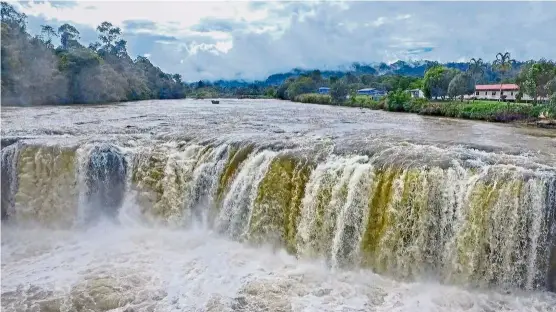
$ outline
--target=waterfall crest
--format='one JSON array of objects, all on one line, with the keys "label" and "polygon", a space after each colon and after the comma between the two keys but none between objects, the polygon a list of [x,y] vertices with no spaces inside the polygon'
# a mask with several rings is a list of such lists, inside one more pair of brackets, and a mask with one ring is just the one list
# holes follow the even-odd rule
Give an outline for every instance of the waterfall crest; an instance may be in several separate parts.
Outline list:
[{"label": "waterfall crest", "polygon": [[277,243],[291,253],[304,258],[324,258],[330,266],[341,268],[364,267],[377,272],[408,280],[431,276],[446,283],[468,284],[486,287],[508,287],[528,289],[554,289],[556,285],[556,169],[529,161],[523,157],[502,155],[465,149],[444,150],[438,147],[401,144],[383,147],[375,146],[368,151],[352,154],[328,148],[317,153],[312,150],[261,147],[254,144],[182,142],[172,142],[128,148],[102,142],[73,147],[13,144],[2,149],[2,219],[6,222],[35,222],[47,227],[64,228],[81,226],[81,221],[103,216],[116,219],[125,199],[130,199],[147,220],[178,227],[201,224],[231,238],[252,244]]}]

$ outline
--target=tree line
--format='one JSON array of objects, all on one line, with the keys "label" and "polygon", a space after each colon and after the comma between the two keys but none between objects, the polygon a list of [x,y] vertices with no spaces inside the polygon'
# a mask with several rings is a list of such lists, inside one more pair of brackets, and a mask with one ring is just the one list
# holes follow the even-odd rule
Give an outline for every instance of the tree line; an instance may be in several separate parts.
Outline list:
[{"label": "tree line", "polygon": [[[487,64],[480,58],[476,59],[472,58],[469,63],[467,70],[463,71],[452,69],[439,65],[432,66],[425,74],[423,82],[423,89],[424,93],[427,98],[454,98],[458,97],[462,100],[465,95],[469,95],[473,93],[476,84],[484,81],[484,76],[488,66],[499,73],[501,79],[496,83],[516,83],[519,87],[519,91],[516,98],[520,102],[525,93],[533,98],[534,105],[541,99],[548,99],[549,102],[556,105],[556,62],[547,59],[533,60],[528,61],[520,65],[517,71],[514,70],[516,62],[508,51],[504,53],[501,52],[496,55],[496,59],[491,64]],[[505,99],[502,93],[502,85],[500,85],[499,100],[503,101]]]},{"label": "tree line", "polygon": [[[306,71],[297,71],[295,76],[284,77],[283,82],[277,85],[270,85],[264,82],[256,82],[239,86],[233,86],[229,83],[223,82],[212,83],[204,81],[193,83],[188,86],[192,96],[200,98],[221,97],[260,97],[275,98],[295,101],[300,95],[316,93],[319,87],[330,87],[331,102],[337,104],[348,104],[345,99],[349,95],[355,95],[357,90],[364,88],[374,88],[390,93],[400,92],[410,89],[421,89],[427,99],[452,100],[458,98],[463,101],[463,96],[473,94],[476,84],[492,84],[515,83],[520,87],[520,92],[516,95],[519,102],[525,93],[533,98],[533,102],[537,103],[541,99],[547,99],[556,105],[556,64],[552,61],[544,59],[536,61],[518,62],[512,59],[509,52],[497,53],[494,61],[490,63],[484,61],[480,58],[473,58],[466,64],[457,64],[459,68],[455,68],[454,64],[440,64],[436,62],[427,62],[423,76],[416,75],[389,73],[382,75],[375,70],[366,67],[361,70],[361,66],[354,66],[352,71],[325,76],[320,70]],[[317,97],[312,97],[315,101],[319,101]],[[503,95],[499,100],[504,100]]]},{"label": "tree line", "polygon": [[17,11],[14,7],[5,2],[1,2],[1,83],[2,105],[16,105],[20,106],[35,105],[93,103],[101,103],[153,99],[176,99],[185,97],[186,88],[179,74],[168,74],[152,64],[146,57],[139,56],[133,60],[127,53],[127,43],[122,37],[122,30],[106,21],[97,27],[99,41],[92,43],[86,47],[79,42],[80,32],[71,24],[64,24],[56,28],[50,25],[42,25],[40,35],[32,36],[27,31],[26,15]]}]

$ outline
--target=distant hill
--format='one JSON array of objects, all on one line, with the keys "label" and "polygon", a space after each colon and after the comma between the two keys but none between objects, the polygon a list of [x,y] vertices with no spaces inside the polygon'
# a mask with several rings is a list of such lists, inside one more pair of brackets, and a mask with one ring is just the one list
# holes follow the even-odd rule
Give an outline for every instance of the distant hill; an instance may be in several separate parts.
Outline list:
[{"label": "distant hill", "polygon": [[[321,71],[318,69],[306,69],[294,68],[288,72],[272,74],[266,80],[262,81],[232,80],[221,80],[210,82],[204,82],[207,84],[217,86],[224,88],[237,88],[251,86],[255,85],[260,86],[277,86],[281,84],[289,78],[296,77],[303,75],[309,75],[317,70],[324,79],[333,76],[340,78],[349,73],[356,75],[363,75],[367,74],[376,75],[400,75],[418,77],[422,77],[428,68],[437,64],[463,71],[467,70],[468,66],[468,62],[455,62],[441,63],[425,60],[423,61],[415,61],[411,62],[399,61],[389,64],[383,63],[373,64],[353,63],[348,69],[342,70],[327,70]],[[484,78],[484,82],[498,82],[502,80],[497,72],[493,71],[490,64],[487,63]],[[517,61],[508,76],[514,76],[524,62]],[[189,85],[195,85],[199,82],[194,82]]]}]

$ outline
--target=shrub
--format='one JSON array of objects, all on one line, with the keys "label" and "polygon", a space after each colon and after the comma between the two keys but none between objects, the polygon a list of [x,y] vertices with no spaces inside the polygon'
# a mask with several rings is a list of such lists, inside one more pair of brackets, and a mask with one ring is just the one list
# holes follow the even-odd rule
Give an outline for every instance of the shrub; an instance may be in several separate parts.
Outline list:
[{"label": "shrub", "polygon": [[396,91],[388,93],[388,95],[386,99],[386,109],[390,111],[404,111],[404,105],[410,101],[411,97],[408,93],[399,89]]},{"label": "shrub", "polygon": [[411,98],[411,99],[403,104],[403,110],[406,112],[419,113],[429,102],[427,99],[423,98]]},{"label": "shrub", "polygon": [[332,99],[330,95],[325,94],[309,93],[305,93],[307,94],[303,94],[296,96],[294,100],[297,102],[316,104],[332,104]]},{"label": "shrub", "polygon": [[383,103],[380,102],[375,100],[371,97],[363,95],[356,95],[351,97],[349,102],[345,103],[346,106],[367,108],[376,110],[378,109],[382,109],[384,108]]},{"label": "shrub", "polygon": [[533,106],[529,104],[515,103],[491,102],[482,101],[484,102],[467,103],[457,102],[448,102],[444,103],[436,102],[426,104],[419,112],[420,114],[470,119],[501,122],[507,122],[521,120],[533,119],[537,118],[541,111],[546,110],[546,107],[537,106]]}]

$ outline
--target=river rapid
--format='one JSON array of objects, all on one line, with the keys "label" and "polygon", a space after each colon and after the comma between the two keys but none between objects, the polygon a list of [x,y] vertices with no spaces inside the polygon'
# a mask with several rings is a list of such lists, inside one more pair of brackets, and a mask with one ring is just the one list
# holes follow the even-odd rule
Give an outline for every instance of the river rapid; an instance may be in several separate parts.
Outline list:
[{"label": "river rapid", "polygon": [[556,132],[517,126],[269,100],[223,100],[217,105],[198,100],[149,101],[114,105],[22,108],[2,108],[2,176],[1,305],[3,311],[556,311]]}]

